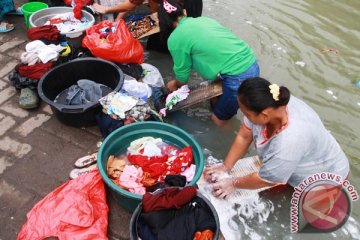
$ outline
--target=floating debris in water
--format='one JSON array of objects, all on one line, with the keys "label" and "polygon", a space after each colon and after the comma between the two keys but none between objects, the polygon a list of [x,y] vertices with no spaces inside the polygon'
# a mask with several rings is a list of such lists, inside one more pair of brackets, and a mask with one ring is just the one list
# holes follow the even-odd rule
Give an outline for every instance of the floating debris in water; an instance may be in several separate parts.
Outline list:
[{"label": "floating debris in water", "polygon": [[326,90],[327,93],[331,95],[333,95],[333,91],[329,90]]},{"label": "floating debris in water", "polygon": [[327,54],[332,53],[333,54],[337,54],[340,52],[336,49],[323,49],[319,51],[322,52],[320,53]]},{"label": "floating debris in water", "polygon": [[265,26],[261,25],[260,24],[260,28],[265,29],[263,30],[268,30],[269,28]]},{"label": "floating debris in water", "polygon": [[234,15],[235,13],[234,12],[230,12],[230,15]]},{"label": "floating debris in water", "polygon": [[360,88],[360,79],[356,81],[355,85]]},{"label": "floating debris in water", "polygon": [[278,45],[275,43],[272,45],[275,47]]},{"label": "floating debris in water", "polygon": [[287,52],[284,48],[283,51],[282,49],[283,53],[287,53]]},{"label": "floating debris in water", "polygon": [[336,101],[338,98],[338,97],[334,95],[332,96]]},{"label": "floating debris in water", "polygon": [[254,24],[250,21],[246,21],[246,23],[251,25]]},{"label": "floating debris in water", "polygon": [[282,50],[282,48],[280,47],[278,47],[277,50]]},{"label": "floating debris in water", "polygon": [[360,106],[360,102],[358,102],[357,105]]},{"label": "floating debris in water", "polygon": [[301,61],[297,61],[296,60],[295,65],[301,66],[299,67],[303,67],[307,64],[305,62]]}]

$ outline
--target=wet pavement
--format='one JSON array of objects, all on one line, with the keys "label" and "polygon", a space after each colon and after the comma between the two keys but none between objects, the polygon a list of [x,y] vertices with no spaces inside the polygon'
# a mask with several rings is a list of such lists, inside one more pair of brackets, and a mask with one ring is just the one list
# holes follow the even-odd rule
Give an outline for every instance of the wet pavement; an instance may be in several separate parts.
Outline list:
[{"label": "wet pavement", "polygon": [[[31,111],[21,109],[18,105],[20,92],[16,91],[9,80],[8,75],[19,62],[20,56],[28,42],[23,16],[14,16],[4,19],[15,24],[15,30],[5,34],[0,34],[0,213],[0,240],[8,240],[15,239],[21,227],[25,223],[27,212],[31,210],[34,205],[57,187],[69,180],[69,173],[73,168],[73,164],[77,158],[84,156],[97,150],[96,143],[102,139],[97,126],[86,128],[74,128],[60,123],[46,103],[42,102],[39,108]],[[132,214],[121,207],[112,199],[111,195],[107,194],[109,209],[110,207],[108,233],[109,239],[129,239],[129,222]]]}]

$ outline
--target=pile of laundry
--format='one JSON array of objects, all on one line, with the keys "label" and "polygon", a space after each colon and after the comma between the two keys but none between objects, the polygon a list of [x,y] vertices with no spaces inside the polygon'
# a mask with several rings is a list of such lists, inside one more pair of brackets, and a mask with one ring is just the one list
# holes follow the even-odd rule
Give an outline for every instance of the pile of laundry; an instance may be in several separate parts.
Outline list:
[{"label": "pile of laundry", "polygon": [[98,114],[96,118],[101,133],[104,138],[117,129],[128,124],[139,121],[163,121],[158,112],[165,97],[164,81],[160,73],[157,68],[147,63],[141,64],[118,64],[125,74],[125,79],[122,88],[119,92],[112,92],[99,100],[100,104],[102,105],[103,111]]},{"label": "pile of laundry", "polygon": [[190,146],[179,149],[172,145],[164,142],[161,138],[146,137],[142,137],[130,143],[126,153],[123,153],[118,156],[109,156],[107,163],[107,173],[109,177],[115,184],[124,189],[134,193],[142,195],[147,192],[151,192],[164,185],[164,181],[167,177],[175,175],[182,175],[184,178],[184,185],[192,180],[195,174],[196,166],[193,162],[193,157],[192,150]]},{"label": "pile of laundry", "polygon": [[25,45],[25,50],[20,56],[21,63],[17,65],[9,75],[9,79],[17,90],[21,91],[19,101],[19,107],[26,109],[30,109],[38,107],[39,103],[39,99],[36,88],[37,88],[38,82],[41,77],[52,68],[62,63],[81,57],[87,57],[92,56],[90,52],[82,48],[77,48],[70,46],[66,40],[66,37],[60,33],[56,26],[48,25],[47,26],[33,27],[26,32],[30,42]]},{"label": "pile of laundry", "polygon": [[175,239],[174,236],[178,239],[212,240],[217,229],[216,221],[208,205],[201,197],[197,196],[197,189],[193,186],[188,186],[183,188],[174,187],[170,188],[166,188],[155,193],[146,193],[142,199],[142,212],[141,212],[137,222],[137,230],[138,236],[142,239],[152,240]]}]

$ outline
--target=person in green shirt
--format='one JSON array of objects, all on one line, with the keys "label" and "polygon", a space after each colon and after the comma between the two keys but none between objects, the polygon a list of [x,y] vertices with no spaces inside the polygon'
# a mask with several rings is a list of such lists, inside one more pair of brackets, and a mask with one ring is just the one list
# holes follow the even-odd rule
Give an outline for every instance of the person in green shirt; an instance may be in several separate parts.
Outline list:
[{"label": "person in green shirt", "polygon": [[173,69],[176,76],[176,80],[172,80],[167,83],[167,87],[170,91],[174,91],[188,82],[191,70],[194,70],[204,78],[208,80],[214,80],[218,77],[222,80],[223,92],[214,106],[211,118],[216,125],[223,126],[237,113],[238,108],[237,95],[237,91],[241,83],[247,78],[259,76],[260,70],[253,50],[242,40],[237,37],[228,29],[223,26],[213,19],[205,17],[192,18],[187,16],[186,11],[178,4],[176,0],[164,0],[159,9],[159,20],[160,30],[168,40],[167,41],[169,50],[173,59],[174,64]]}]

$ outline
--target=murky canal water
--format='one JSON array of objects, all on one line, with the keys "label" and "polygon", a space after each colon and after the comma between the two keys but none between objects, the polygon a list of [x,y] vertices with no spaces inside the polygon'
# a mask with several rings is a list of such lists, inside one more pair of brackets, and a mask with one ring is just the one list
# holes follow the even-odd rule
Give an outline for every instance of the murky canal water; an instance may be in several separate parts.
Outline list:
[{"label": "murky canal water", "polygon": [[[329,129],[340,144],[351,161],[351,169],[350,182],[360,191],[360,88],[355,85],[356,81],[360,79],[360,0],[264,0],[204,0],[203,16],[211,17],[217,20],[230,29],[238,36],[246,41],[254,50],[258,58],[261,70],[261,76],[266,78],[273,82],[287,86],[294,95],[304,100],[317,111],[325,125]],[[264,223],[252,220],[247,222],[248,226],[252,228],[258,238],[265,239],[360,239],[360,201],[354,203],[351,216],[346,225],[332,233],[316,235],[290,233],[290,192],[286,192],[273,196],[261,196],[273,203],[274,211]],[[209,119],[209,105],[205,103],[171,115],[170,121],[192,134],[206,151],[207,155],[223,160],[240,125],[242,117],[240,113],[231,122],[231,130],[224,130],[215,127]],[[158,67],[167,81],[173,77],[171,57],[163,54],[152,52],[147,52],[146,61]],[[251,235],[244,233],[240,225],[239,239],[250,239]],[[193,74],[191,82],[196,83],[202,79]],[[321,52],[327,49],[337,49],[337,54],[333,51]],[[248,155],[255,154],[253,149]]]}]

